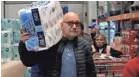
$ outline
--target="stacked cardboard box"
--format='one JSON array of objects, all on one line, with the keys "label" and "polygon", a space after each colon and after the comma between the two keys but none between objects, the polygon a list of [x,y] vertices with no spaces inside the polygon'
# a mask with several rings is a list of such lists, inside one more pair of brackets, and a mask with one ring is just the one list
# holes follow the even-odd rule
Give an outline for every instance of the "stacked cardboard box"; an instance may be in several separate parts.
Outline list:
[{"label": "stacked cardboard box", "polygon": [[136,38],[137,34],[137,31],[129,29],[128,30],[124,30],[122,31],[122,35],[123,49],[124,53],[131,56],[132,59],[134,55],[134,54],[137,49],[137,48],[139,45],[139,41],[137,37]]}]

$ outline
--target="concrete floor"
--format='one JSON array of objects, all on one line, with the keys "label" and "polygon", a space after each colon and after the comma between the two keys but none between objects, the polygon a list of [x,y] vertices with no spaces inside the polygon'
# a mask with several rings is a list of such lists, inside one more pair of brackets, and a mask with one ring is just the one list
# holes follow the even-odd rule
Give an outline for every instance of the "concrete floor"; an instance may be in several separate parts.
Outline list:
[{"label": "concrete floor", "polygon": [[1,77],[24,77],[24,74],[27,68],[23,65],[21,61],[10,61],[12,62],[5,63],[1,65]]}]

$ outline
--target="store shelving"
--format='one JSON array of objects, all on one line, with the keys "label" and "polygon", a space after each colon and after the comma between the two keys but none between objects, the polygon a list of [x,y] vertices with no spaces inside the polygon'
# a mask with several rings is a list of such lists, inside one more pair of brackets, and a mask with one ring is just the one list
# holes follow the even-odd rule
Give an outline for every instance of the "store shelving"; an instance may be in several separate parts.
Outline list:
[{"label": "store shelving", "polygon": [[135,13],[130,13],[124,14],[113,16],[109,16],[105,18],[98,18],[98,22],[103,22],[112,21],[125,20],[131,19],[138,20],[139,20],[139,12],[133,12]]},{"label": "store shelving", "polygon": [[[135,31],[134,28],[134,24],[139,24],[138,20],[139,22],[139,11],[132,12],[126,13],[124,13],[124,8],[123,7],[124,3],[125,2],[121,1],[121,10],[120,8],[121,14],[113,16],[110,16],[110,3],[111,2],[107,1],[107,17],[103,17],[99,18],[101,17],[97,18],[98,23],[107,22],[108,24],[108,40],[110,40],[110,34],[111,36],[110,28],[111,30],[110,26],[111,24],[110,23],[111,21],[115,21],[119,24],[115,25],[120,28],[117,29],[121,29],[115,33],[117,33],[117,32],[121,34],[123,38],[124,35],[123,36],[123,31],[127,28],[133,29],[131,30],[132,32]],[[123,45],[125,45],[129,46],[129,49],[130,49],[130,46],[132,50],[129,50],[131,52],[133,53],[130,53],[130,55],[134,53],[133,50],[133,49],[132,44],[128,43],[130,44],[125,44],[123,41]],[[99,6],[99,2],[97,2],[97,8]],[[133,35],[129,35],[131,36],[127,35],[130,37],[135,36]],[[128,27],[128,25],[131,25],[133,27]],[[128,33],[133,34],[129,32],[131,31],[128,32],[124,34],[127,34]],[[135,40],[129,40],[130,42]],[[110,42],[107,43],[110,44]],[[137,43],[136,45],[138,45]],[[134,50],[135,52],[135,49]]]}]

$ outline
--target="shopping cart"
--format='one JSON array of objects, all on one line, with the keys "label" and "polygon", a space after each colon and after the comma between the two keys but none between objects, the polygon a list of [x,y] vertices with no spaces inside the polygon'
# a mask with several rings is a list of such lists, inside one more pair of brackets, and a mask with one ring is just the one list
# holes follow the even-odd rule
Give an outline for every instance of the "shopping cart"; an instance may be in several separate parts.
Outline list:
[{"label": "shopping cart", "polygon": [[96,66],[95,64],[96,67],[97,77],[122,77],[123,72],[125,64],[128,62],[126,61],[119,61],[105,60],[97,60],[99,61],[95,61]]}]

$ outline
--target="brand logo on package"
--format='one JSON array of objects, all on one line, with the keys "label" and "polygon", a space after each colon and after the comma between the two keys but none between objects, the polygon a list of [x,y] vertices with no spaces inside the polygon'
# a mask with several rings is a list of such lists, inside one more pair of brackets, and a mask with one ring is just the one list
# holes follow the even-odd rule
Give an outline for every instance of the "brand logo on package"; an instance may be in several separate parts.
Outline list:
[{"label": "brand logo on package", "polygon": [[[40,29],[42,25],[41,24],[39,13],[38,8],[34,8],[36,9],[31,9],[34,22],[36,27],[34,27]],[[40,30],[38,31],[37,32],[39,42],[38,40],[39,43],[39,46],[42,47],[46,47],[45,39],[44,34],[42,30]]]},{"label": "brand logo on package", "polygon": [[36,26],[37,26],[41,25],[40,16],[39,15],[38,8],[34,8],[36,9],[31,9],[33,18],[35,25]]},{"label": "brand logo on package", "polygon": [[45,38],[44,40],[45,36],[44,38],[44,33],[42,32],[37,32],[39,42],[39,46],[42,47],[46,47]]}]

